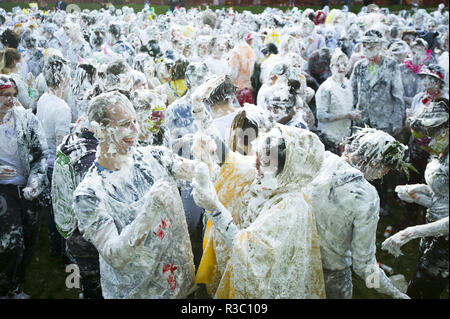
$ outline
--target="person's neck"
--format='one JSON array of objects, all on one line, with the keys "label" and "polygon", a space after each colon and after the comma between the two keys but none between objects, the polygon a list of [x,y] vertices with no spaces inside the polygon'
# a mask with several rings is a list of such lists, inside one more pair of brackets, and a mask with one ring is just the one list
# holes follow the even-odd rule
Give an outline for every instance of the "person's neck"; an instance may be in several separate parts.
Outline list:
[{"label": "person's neck", "polygon": [[100,146],[100,153],[96,161],[102,167],[108,170],[112,171],[116,171],[121,169],[124,165],[126,161],[124,160],[128,157],[125,155],[121,155],[116,153],[112,153],[108,152],[109,150],[109,146],[107,143],[103,142]]},{"label": "person's neck", "polygon": [[378,55],[373,58],[368,58],[369,62],[369,63],[378,65],[381,64],[382,57],[380,56],[382,55]]},{"label": "person's neck", "polygon": [[343,83],[345,76],[339,77],[341,76],[333,75],[332,74],[332,78],[335,82],[339,83]]},{"label": "person's neck", "polygon": [[47,92],[56,96],[59,98],[62,98],[63,93],[63,89],[61,88],[48,88]]},{"label": "person's neck", "polygon": [[18,72],[17,67],[10,68],[6,67],[4,67],[1,72],[3,74],[17,73]]},{"label": "person's neck", "polygon": [[224,102],[226,103],[218,104],[211,108],[212,113],[217,117],[222,117],[227,115],[235,111],[233,107],[228,102]]},{"label": "person's neck", "polygon": [[441,93],[441,90],[440,89],[432,88],[428,88],[426,91],[426,93],[430,96],[434,98],[436,98],[440,97]]}]

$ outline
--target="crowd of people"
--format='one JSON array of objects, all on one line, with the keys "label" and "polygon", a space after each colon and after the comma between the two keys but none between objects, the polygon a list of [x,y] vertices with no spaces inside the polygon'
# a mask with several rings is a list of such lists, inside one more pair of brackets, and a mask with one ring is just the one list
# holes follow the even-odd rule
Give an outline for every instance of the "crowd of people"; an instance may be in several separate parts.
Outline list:
[{"label": "crowd of people", "polygon": [[[80,268],[82,298],[199,298],[201,289],[211,298],[352,298],[352,270],[371,288],[393,298],[438,298],[448,289],[449,119],[449,15],[443,4],[429,11],[415,7],[395,13],[375,5],[364,6],[356,15],[346,7],[282,11],[268,6],[261,15],[225,8],[216,10],[179,7],[158,16],[148,4],[138,13],[126,6],[68,12],[62,10],[42,11],[33,3],[26,9],[0,10],[0,276],[0,298],[30,298],[21,287],[37,246],[42,213],[48,214],[48,233],[52,255],[64,255]],[[414,238],[421,238],[417,267],[405,290],[379,267],[376,256],[378,248],[402,259],[401,247]],[[387,197],[391,189],[404,203],[404,229],[386,239],[379,248],[375,245],[378,221],[390,213]]]}]

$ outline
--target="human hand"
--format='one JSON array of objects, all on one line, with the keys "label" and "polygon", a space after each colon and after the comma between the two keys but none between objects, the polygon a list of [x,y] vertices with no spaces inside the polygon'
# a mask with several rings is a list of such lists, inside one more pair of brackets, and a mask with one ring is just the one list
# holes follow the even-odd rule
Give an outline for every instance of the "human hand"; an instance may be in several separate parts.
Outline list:
[{"label": "human hand", "polygon": [[210,78],[202,84],[193,92],[192,99],[194,103],[193,104],[193,108],[192,112],[195,113],[200,112],[202,106],[200,102],[209,97],[209,96],[215,87],[216,88],[219,84],[225,80],[225,75],[221,75]]},{"label": "human hand", "polygon": [[30,201],[36,198],[40,193],[37,180],[33,180],[28,186],[23,189],[23,194],[25,198],[26,199]]},{"label": "human hand", "polygon": [[147,196],[151,199],[151,204],[153,208],[166,209],[173,203],[173,197],[176,193],[171,185],[167,181],[161,180],[157,180],[150,190]]},{"label": "human hand", "polygon": [[194,139],[192,149],[192,153],[195,159],[205,163],[209,166],[214,162],[213,155],[217,147],[215,142],[210,136],[203,134],[197,132],[194,136]]},{"label": "human hand", "polygon": [[195,203],[199,206],[207,210],[212,211],[216,209],[218,205],[218,199],[217,194],[214,187],[210,181],[209,170],[208,166],[204,163],[201,162],[196,165],[195,170],[193,182],[193,190],[192,192]]},{"label": "human hand", "polygon": [[16,175],[16,171],[13,167],[7,166],[0,166],[0,180],[8,180],[14,178]]},{"label": "human hand", "polygon": [[382,244],[382,245],[381,249],[387,251],[391,254],[396,257],[403,255],[400,248],[405,244],[412,239],[413,239],[413,229],[410,227],[401,231],[386,239]]},{"label": "human hand", "polygon": [[402,200],[409,203],[413,203],[415,202],[413,193],[411,193],[410,185],[398,185],[397,187],[396,185],[395,192],[396,192],[398,197]]}]

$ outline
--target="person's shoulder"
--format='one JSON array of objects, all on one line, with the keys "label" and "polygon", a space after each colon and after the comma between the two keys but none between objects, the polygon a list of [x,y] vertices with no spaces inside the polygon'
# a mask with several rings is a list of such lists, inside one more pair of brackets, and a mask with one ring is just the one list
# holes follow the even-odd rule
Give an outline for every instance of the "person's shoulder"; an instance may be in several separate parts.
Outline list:
[{"label": "person's shoulder", "polygon": [[100,180],[101,178],[95,165],[92,165],[86,173],[83,179],[77,187],[74,193],[74,197],[85,196],[90,197],[94,197],[97,192],[97,189],[102,186],[100,186]]}]

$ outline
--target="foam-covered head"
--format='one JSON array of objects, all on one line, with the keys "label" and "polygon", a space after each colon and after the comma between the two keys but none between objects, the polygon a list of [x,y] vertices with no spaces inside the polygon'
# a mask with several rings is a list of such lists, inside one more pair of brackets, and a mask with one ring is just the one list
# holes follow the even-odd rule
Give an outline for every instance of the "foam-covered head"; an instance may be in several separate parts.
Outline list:
[{"label": "foam-covered head", "polygon": [[318,174],[323,162],[325,151],[324,146],[316,135],[310,131],[294,127],[278,124],[268,132],[261,136],[256,145],[257,161],[257,168],[267,179],[267,175],[276,177],[278,187],[284,187],[290,184],[298,186],[304,186],[313,180]]},{"label": "foam-covered head", "polygon": [[47,86],[51,88],[61,88],[65,82],[68,82],[70,74],[70,69],[68,65],[68,61],[60,56],[55,54],[52,54],[46,58],[46,59],[43,71],[44,77],[46,81]]},{"label": "foam-covered head", "polygon": [[344,156],[348,158],[353,166],[361,170],[368,181],[382,178],[390,169],[403,170],[406,174],[410,166],[403,161],[407,147],[385,132],[371,128],[359,128],[352,136],[348,137],[344,140],[345,146]]},{"label": "foam-covered head", "polygon": [[419,137],[427,136],[431,138],[431,140],[426,149],[431,155],[437,155],[441,153],[446,149],[448,149],[449,137],[449,101],[444,98],[439,98],[432,102],[426,106],[412,118],[410,125],[414,136]]}]

